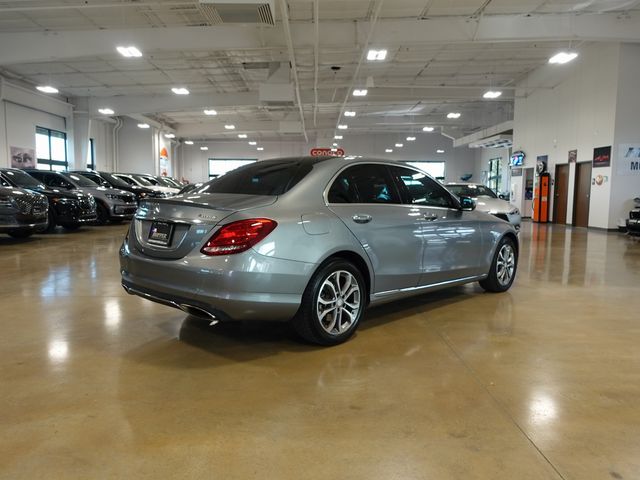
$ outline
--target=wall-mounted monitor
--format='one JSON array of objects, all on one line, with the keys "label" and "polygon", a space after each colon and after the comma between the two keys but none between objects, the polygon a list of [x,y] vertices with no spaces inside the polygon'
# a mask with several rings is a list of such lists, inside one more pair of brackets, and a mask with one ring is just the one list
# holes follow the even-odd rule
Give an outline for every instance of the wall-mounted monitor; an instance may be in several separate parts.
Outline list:
[{"label": "wall-mounted monitor", "polygon": [[518,167],[524,165],[525,153],[521,151],[517,151],[512,154],[510,158],[510,166],[513,167]]}]

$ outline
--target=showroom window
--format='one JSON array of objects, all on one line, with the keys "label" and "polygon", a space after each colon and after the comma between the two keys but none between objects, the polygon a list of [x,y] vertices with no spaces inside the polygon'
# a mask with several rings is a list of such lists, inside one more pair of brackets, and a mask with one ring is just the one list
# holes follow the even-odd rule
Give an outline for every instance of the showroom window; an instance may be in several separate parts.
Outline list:
[{"label": "showroom window", "polygon": [[487,186],[495,192],[500,192],[502,185],[502,159],[501,157],[492,159],[489,162],[489,171],[488,182]]},{"label": "showroom window", "polygon": [[66,171],[68,167],[67,154],[67,138],[66,133],[41,127],[36,127],[36,146],[37,168],[43,170]]},{"label": "showroom window", "polygon": [[418,161],[414,162],[406,162],[407,164],[419,169],[427,173],[437,180],[443,182],[445,178],[445,162],[425,161]]},{"label": "showroom window", "polygon": [[257,159],[209,159],[209,178],[211,179],[216,178],[225,174],[240,167],[253,163],[257,161]]},{"label": "showroom window", "polygon": [[94,139],[90,137],[88,146],[87,163],[87,169],[90,170],[95,170],[96,166],[95,161],[95,152]]}]

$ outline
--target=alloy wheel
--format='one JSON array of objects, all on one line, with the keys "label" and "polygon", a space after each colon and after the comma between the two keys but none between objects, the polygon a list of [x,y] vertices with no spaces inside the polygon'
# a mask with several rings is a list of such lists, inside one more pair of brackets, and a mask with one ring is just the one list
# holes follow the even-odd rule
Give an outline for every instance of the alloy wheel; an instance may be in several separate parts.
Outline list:
[{"label": "alloy wheel", "polygon": [[513,247],[509,244],[504,244],[501,248],[498,255],[496,267],[497,279],[501,286],[505,286],[508,285],[513,277],[515,269],[515,253]]},{"label": "alloy wheel", "polygon": [[345,270],[339,270],[332,273],[326,278],[321,287],[317,296],[316,309],[317,316],[324,331],[332,335],[338,335],[346,331],[357,321],[361,307],[361,288],[356,278],[349,272]]}]

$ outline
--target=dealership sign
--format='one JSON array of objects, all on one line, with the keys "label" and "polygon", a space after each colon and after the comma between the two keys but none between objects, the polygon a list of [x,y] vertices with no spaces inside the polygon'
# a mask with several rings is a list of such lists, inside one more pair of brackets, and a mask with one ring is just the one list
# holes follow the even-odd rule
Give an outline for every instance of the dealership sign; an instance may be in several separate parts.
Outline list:
[{"label": "dealership sign", "polygon": [[345,156],[345,151],[341,148],[312,148],[309,154],[313,157],[336,156],[342,157]]},{"label": "dealership sign", "polygon": [[618,175],[640,175],[640,144],[623,144],[619,146],[619,152],[617,165],[618,165],[617,171]]}]

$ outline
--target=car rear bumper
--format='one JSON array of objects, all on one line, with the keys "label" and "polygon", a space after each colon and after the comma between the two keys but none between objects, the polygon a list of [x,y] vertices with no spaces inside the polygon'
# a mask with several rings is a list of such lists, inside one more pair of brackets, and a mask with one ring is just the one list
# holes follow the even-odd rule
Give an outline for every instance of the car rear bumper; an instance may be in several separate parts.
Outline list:
[{"label": "car rear bumper", "polygon": [[[132,250],[125,243],[120,252],[122,284],[127,292],[160,303],[197,314],[199,309],[208,313],[199,316],[213,316],[221,320],[247,320],[286,321],[291,319],[298,310],[304,290],[315,266],[311,264],[273,258],[261,255],[252,250],[237,255],[210,257],[197,253],[178,260],[168,260],[145,257]],[[187,307],[196,307],[190,311]]]}]

